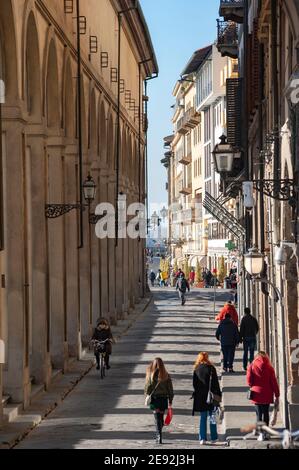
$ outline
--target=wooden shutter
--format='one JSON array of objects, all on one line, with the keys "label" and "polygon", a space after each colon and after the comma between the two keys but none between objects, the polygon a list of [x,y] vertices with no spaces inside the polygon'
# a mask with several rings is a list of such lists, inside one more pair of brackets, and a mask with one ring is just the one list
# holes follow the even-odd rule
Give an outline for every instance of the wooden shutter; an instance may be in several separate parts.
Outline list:
[{"label": "wooden shutter", "polygon": [[230,144],[236,147],[242,147],[242,78],[232,78],[227,80],[227,139]]}]

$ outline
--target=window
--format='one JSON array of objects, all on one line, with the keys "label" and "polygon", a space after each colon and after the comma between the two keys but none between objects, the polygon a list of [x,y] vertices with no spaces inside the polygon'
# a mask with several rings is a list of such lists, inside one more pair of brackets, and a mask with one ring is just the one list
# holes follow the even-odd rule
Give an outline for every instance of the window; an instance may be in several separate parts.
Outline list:
[{"label": "window", "polygon": [[205,156],[205,177],[206,179],[211,177],[211,144],[205,146],[204,152]]}]

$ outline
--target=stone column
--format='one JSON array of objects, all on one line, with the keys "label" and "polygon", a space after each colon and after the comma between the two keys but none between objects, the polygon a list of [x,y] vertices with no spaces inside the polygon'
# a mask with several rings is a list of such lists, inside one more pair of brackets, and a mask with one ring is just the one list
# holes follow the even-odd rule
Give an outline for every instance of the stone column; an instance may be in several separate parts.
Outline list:
[{"label": "stone column", "polygon": [[[117,320],[116,309],[116,253],[115,238],[111,239],[109,237],[108,242],[108,248],[109,256],[108,267],[109,289],[109,312],[110,320],[112,324],[116,324]],[[110,175],[108,182],[108,201],[115,207],[115,175]]]},{"label": "stone column", "polygon": [[31,290],[32,333],[32,352],[30,372],[35,378],[38,383],[45,383],[48,372],[47,367],[47,265],[46,225],[45,210],[46,199],[45,172],[44,143],[43,137],[37,136],[28,139],[26,156],[29,169],[31,174],[28,183],[29,194],[31,195],[31,200],[26,202],[31,205],[31,217],[29,230],[30,232],[30,252],[32,259],[27,260],[31,265],[31,278],[29,282]]},{"label": "stone column", "polygon": [[7,322],[8,335],[7,360],[7,369],[4,376],[5,392],[12,397],[13,402],[22,403],[26,406],[29,402],[30,392],[28,344],[28,337],[29,333],[27,312],[25,311],[24,296],[24,200],[23,174],[24,164],[23,156],[25,152],[24,143],[22,136],[22,126],[14,121],[12,126],[7,129],[5,137],[5,172],[7,184],[5,189],[4,202],[6,221],[6,256],[7,260],[6,273],[6,298],[8,315]]},{"label": "stone column", "polygon": [[[101,296],[101,316],[105,318],[109,318],[109,313],[108,292],[109,288],[108,281],[108,242],[107,238],[99,241],[100,249],[100,258],[101,263],[100,270]],[[99,190],[100,194],[100,203],[108,202],[107,191],[107,186],[108,178],[106,170],[101,170],[100,175],[100,186]]]},{"label": "stone column", "polygon": [[[64,224],[63,216],[56,219],[52,219],[48,220],[48,244],[49,282],[50,290],[49,294],[50,316],[50,349],[53,368],[65,370],[67,364],[67,360],[65,346],[65,314],[64,310],[65,306],[64,291]],[[63,203],[63,177],[62,156],[61,147],[52,145],[48,147],[48,199],[50,203]]]},{"label": "stone column", "polygon": [[90,263],[89,256],[89,228],[88,211],[86,210],[83,215],[83,224],[84,242],[84,246],[79,251],[79,256],[80,288],[80,306],[81,330],[82,346],[87,346],[90,340],[91,327],[90,322],[90,279],[90,274],[89,267]]},{"label": "stone column", "polygon": [[[74,210],[65,216],[65,239],[66,261],[66,301],[67,323],[67,337],[69,356],[78,358],[80,349],[79,341],[81,342],[79,337],[80,325],[79,281],[79,252],[78,248],[79,244],[78,233],[78,211]],[[77,156],[75,153],[67,156],[65,163],[65,179],[67,183],[65,189],[65,202],[76,203],[78,198],[77,166],[76,168]]]}]

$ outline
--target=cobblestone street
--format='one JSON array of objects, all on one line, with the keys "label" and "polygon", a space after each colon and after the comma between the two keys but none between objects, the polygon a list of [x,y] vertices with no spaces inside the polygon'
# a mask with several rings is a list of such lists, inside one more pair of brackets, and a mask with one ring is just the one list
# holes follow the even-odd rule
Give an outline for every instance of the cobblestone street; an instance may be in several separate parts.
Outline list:
[{"label": "cobblestone street", "polygon": [[[143,392],[146,367],[152,359],[158,356],[163,358],[173,379],[175,394],[173,423],[164,433],[164,448],[175,449],[198,448],[198,416],[192,418],[192,367],[197,354],[201,350],[208,351],[215,365],[219,366],[220,357],[218,344],[215,338],[215,325],[213,311],[213,291],[195,290],[190,294],[184,309],[179,305],[177,295],[173,289],[162,289],[154,288],[154,300],[129,331],[114,347],[111,363],[112,367],[107,378],[103,382],[94,368],[54,412],[49,415],[17,448],[49,448],[53,449],[78,448],[116,449],[129,448],[157,448],[153,442],[154,428],[153,418],[150,411],[145,408]],[[219,308],[227,295],[217,292],[217,299]],[[223,448],[224,443],[220,442],[216,447]]]}]

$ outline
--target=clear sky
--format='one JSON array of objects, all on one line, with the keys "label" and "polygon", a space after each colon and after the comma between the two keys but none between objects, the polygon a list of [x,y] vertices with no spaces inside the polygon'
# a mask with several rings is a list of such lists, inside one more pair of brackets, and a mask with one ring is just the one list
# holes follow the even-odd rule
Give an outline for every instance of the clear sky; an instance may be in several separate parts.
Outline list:
[{"label": "clear sky", "polygon": [[165,204],[168,200],[165,186],[167,179],[167,172],[160,162],[164,155],[163,138],[173,132],[171,120],[173,112],[171,107],[174,103],[172,92],[176,82],[192,55],[194,51],[214,42],[216,38],[217,30],[216,20],[218,17],[220,0],[140,0],[141,5],[150,31],[160,70],[159,78],[149,82],[148,93],[150,97],[149,109],[149,204],[161,203]]}]

